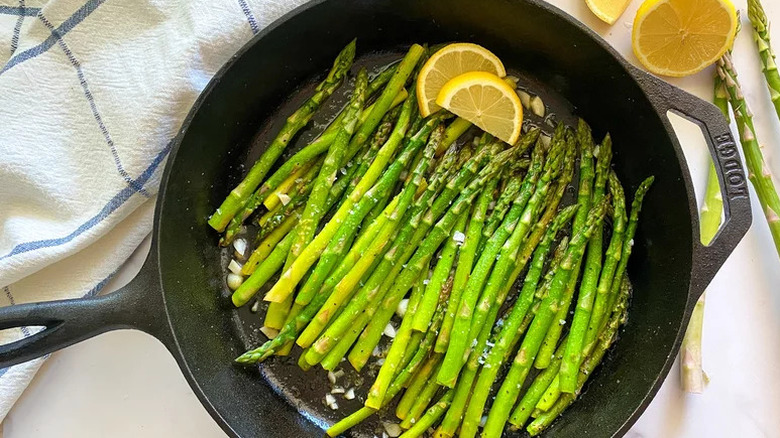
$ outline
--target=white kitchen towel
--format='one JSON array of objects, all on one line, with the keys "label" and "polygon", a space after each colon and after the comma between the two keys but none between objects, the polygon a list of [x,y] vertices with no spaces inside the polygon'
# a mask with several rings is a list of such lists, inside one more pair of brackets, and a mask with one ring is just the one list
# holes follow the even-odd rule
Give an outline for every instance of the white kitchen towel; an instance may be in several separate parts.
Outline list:
[{"label": "white kitchen towel", "polygon": [[[305,0],[0,0],[0,290],[0,306],[96,294],[151,230],[155,195],[171,142],[194,101],[216,71],[257,32]],[[0,370],[0,421],[4,417],[38,369],[42,359]],[[0,345],[29,335],[30,329],[0,330]]]}]

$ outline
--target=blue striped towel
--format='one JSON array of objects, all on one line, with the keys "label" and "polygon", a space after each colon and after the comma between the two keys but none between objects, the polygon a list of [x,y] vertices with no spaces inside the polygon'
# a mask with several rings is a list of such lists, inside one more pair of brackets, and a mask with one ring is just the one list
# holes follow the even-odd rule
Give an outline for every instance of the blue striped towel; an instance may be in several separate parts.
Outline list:
[{"label": "blue striped towel", "polygon": [[[217,70],[257,32],[304,0],[0,0],[0,290],[0,305],[75,297],[99,293],[101,288],[151,230],[155,195],[171,141],[197,96]],[[0,421],[35,374],[43,359],[0,370]],[[28,329],[0,331],[2,345],[30,334]]]}]

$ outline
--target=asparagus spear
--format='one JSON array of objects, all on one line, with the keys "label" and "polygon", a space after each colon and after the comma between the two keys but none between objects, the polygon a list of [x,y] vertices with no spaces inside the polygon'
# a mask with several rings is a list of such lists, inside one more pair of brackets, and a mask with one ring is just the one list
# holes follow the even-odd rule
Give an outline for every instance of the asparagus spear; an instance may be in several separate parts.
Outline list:
[{"label": "asparagus spear", "polygon": [[[374,314],[379,308],[385,295],[393,285],[399,274],[431,226],[433,220],[441,216],[455,197],[474,176],[477,170],[485,164],[489,155],[487,150],[472,157],[453,178],[448,181],[439,195],[435,197],[430,195],[438,192],[440,184],[445,181],[437,179],[436,184],[432,184],[420,200],[421,201],[412,213],[378,266],[359,293],[340,316],[326,331],[321,337],[323,350],[329,349],[330,338],[338,337],[351,326],[369,325],[348,357],[354,368],[360,369],[365,363],[379,338],[386,323],[381,323],[382,317],[373,318]],[[385,308],[391,315],[393,309]],[[470,192],[477,189],[464,190]],[[360,314],[360,320],[356,321]]]},{"label": "asparagus spear", "polygon": [[[467,412],[461,432],[464,437],[476,432],[476,426],[480,420],[485,399],[492,383],[477,387],[480,391],[472,391],[472,387],[483,360],[483,350],[487,344],[487,340],[490,335],[490,330],[507,295],[527,263],[538,244],[542,241],[544,233],[551,221],[556,217],[556,222],[551,226],[557,230],[570,220],[576,207],[567,208],[559,214],[558,209],[559,204],[565,192],[569,181],[564,177],[558,181],[556,189],[548,195],[549,199],[545,200],[546,210],[534,227],[533,231],[527,240],[518,251],[514,268],[502,285],[503,288],[489,312],[482,330],[476,338],[476,344],[472,349],[467,362],[457,382],[455,394],[452,404],[436,434],[439,438],[453,436],[460,422],[467,405],[473,402],[475,406]],[[533,286],[526,294],[529,300],[533,299]],[[493,288],[498,284],[494,282],[488,283],[488,288]],[[518,338],[525,328],[515,331]],[[573,166],[573,160],[569,160],[568,165]],[[473,429],[469,427],[468,423],[473,424]],[[517,317],[518,321],[523,318]]]},{"label": "asparagus spear", "polygon": [[289,117],[277,136],[259,159],[254,164],[242,182],[236,187],[231,192],[211,217],[208,222],[210,226],[218,231],[223,231],[233,217],[241,209],[286,147],[295,134],[306,125],[319,107],[341,84],[353,61],[355,53],[355,40],[352,40],[341,52],[336,59],[332,68],[325,80],[319,84],[314,95]]},{"label": "asparagus spear", "polygon": [[412,75],[419,61],[426,52],[422,46],[413,44],[405,56],[398,65],[393,75],[378,98],[363,124],[360,127],[351,141],[348,150],[348,157],[351,157],[369,137],[389,109],[395,97],[404,87],[407,81]]},{"label": "asparagus spear", "polygon": [[427,331],[432,317],[435,312],[439,295],[449,275],[455,260],[459,245],[459,241],[454,237],[457,235],[462,235],[469,217],[464,211],[459,217],[453,231],[453,236],[447,241],[438,258],[430,280],[427,285],[420,308],[413,315],[414,319],[412,324],[412,328],[417,331],[423,332]]},{"label": "asparagus spear", "polygon": [[[432,348],[444,314],[443,308],[435,315],[430,329],[426,334],[417,351],[411,360],[401,372],[395,378],[387,393],[382,406],[386,406],[404,387],[420,368]],[[335,424],[328,429],[326,433],[332,437],[339,436],[347,430],[357,425],[377,411],[376,409],[365,406],[354,413]]]},{"label": "asparagus spear", "polygon": [[[327,198],[345,154],[348,143],[356,126],[358,117],[365,101],[367,85],[367,74],[363,68],[358,75],[352,97],[346,110],[344,119],[336,137],[326,156],[319,173],[313,184],[309,197],[299,222],[294,231],[295,237],[283,271],[287,271],[313,239],[319,222],[328,210],[325,205]],[[270,305],[266,314],[265,325],[277,329],[283,326],[292,305],[292,296],[288,295],[274,302],[278,303]]]},{"label": "asparagus spear", "polygon": [[[557,323],[552,324],[545,338],[534,363],[534,366],[539,369],[544,369],[549,365],[557,345],[563,329],[563,325],[568,318],[569,310],[581,269],[582,260],[579,260],[572,270],[572,274],[560,301],[556,319]],[[567,153],[571,155],[566,163],[569,163],[567,171],[564,172],[565,178],[562,178],[567,187],[573,178],[574,170],[574,164],[577,149],[575,137],[569,132],[567,132],[567,140],[568,146]],[[582,209],[589,209],[590,201],[586,207],[580,203],[580,194],[578,194],[578,204],[580,209],[573,225],[573,229],[575,233],[581,228],[585,220],[585,213],[579,213]],[[576,219],[580,219],[580,223],[576,223]],[[589,197],[589,192],[587,195],[582,195]]]},{"label": "asparagus spear", "polygon": [[[500,369],[514,345],[518,342],[522,332],[520,326],[534,299],[536,289],[543,270],[545,259],[556,236],[571,219],[579,206],[570,207],[558,213],[558,205],[567,185],[566,181],[558,186],[554,196],[543,216],[536,225],[533,234],[518,255],[518,263],[505,284],[512,285],[523,269],[532,253],[533,257],[529,271],[524,280],[522,288],[509,316],[505,319],[501,330],[485,360],[466,412],[461,429],[461,435],[466,437],[475,435],[491,387]],[[444,436],[451,436],[457,423],[450,427],[450,433]],[[465,404],[460,410],[465,409]]]},{"label": "asparagus spear", "polygon": [[[578,375],[578,392],[582,389],[587,379],[593,372],[614,341],[619,326],[627,320],[627,300],[630,287],[627,279],[623,278],[623,291],[618,304],[612,314],[606,328],[600,335],[598,344],[583,364]],[[576,393],[567,393],[562,395],[551,409],[542,413],[528,426],[527,430],[532,436],[536,436],[552,423],[576,398]],[[521,427],[524,422],[520,416],[516,416],[517,410],[510,421],[514,426]]]},{"label": "asparagus spear", "polygon": [[770,96],[779,119],[780,117],[780,75],[775,60],[775,55],[771,47],[768,19],[761,4],[760,0],[748,0],[748,16],[752,25],[754,38],[757,44],[763,72],[765,77]]},{"label": "asparagus spear", "polygon": [[[604,258],[604,262],[597,290],[592,313],[583,345],[591,343],[599,334],[603,319],[607,316],[609,311],[608,302],[616,270],[622,255],[623,236],[625,232],[626,213],[625,208],[625,198],[622,187],[613,171],[609,176],[609,186],[614,205],[613,233]],[[564,385],[561,389],[566,392],[573,392],[575,388]]]},{"label": "asparagus spear", "polygon": [[264,261],[271,252],[275,249],[277,245],[297,224],[300,218],[300,208],[296,213],[286,219],[272,232],[264,239],[252,253],[247,261],[243,266],[241,271],[242,275],[249,275],[253,274],[258,265]]},{"label": "asparagus spear", "polygon": [[469,277],[481,238],[481,233],[487,211],[498,181],[497,179],[489,183],[480,195],[477,201],[467,228],[465,239],[458,253],[458,257],[452,289],[451,297],[448,302],[447,310],[443,324],[435,345],[435,351],[441,353],[446,352],[455,315],[463,290]]},{"label": "asparagus spear", "polygon": [[[247,351],[236,359],[236,363],[248,364],[261,362],[273,354],[280,348],[297,337],[310,321],[329,297],[332,287],[328,288],[327,286],[319,291],[315,297],[294,319],[287,321],[276,337],[257,348]],[[379,231],[388,222],[398,203],[394,201],[387,207],[385,212],[372,227]],[[347,256],[347,259],[360,257],[352,252],[361,253],[361,248],[365,250],[374,238],[367,234],[364,239],[360,239]],[[349,271],[352,265],[345,259],[337,269],[335,275],[345,275],[340,271]]]},{"label": "asparagus spear", "polygon": [[458,116],[448,127],[443,140],[437,152],[437,156],[441,155],[462,135],[472,126],[472,123]]},{"label": "asparagus spear", "polygon": [[601,225],[608,206],[607,198],[592,208],[585,226],[572,238],[565,257],[556,273],[547,296],[543,300],[539,310],[534,318],[517,354],[507,376],[502,384],[495,401],[489,413],[483,434],[486,438],[500,436],[512,408],[517,400],[520,389],[531,367],[533,361],[555,315],[560,297],[567,284],[573,268],[576,261],[582,257],[587,241],[595,229]]},{"label": "asparagus spear", "polygon": [[[428,379],[416,399],[408,414],[401,423],[402,428],[407,429],[411,427],[424,413],[439,389],[439,386],[435,379]],[[441,367],[441,361],[439,360],[437,368]],[[437,369],[432,372],[436,373]]]},{"label": "asparagus spear", "polygon": [[[300,305],[307,305],[338,261],[342,252],[345,248],[345,244],[350,243],[356,234],[359,226],[365,217],[374,207],[383,195],[392,191],[401,174],[410,163],[414,155],[423,144],[439,122],[437,118],[432,118],[409,142],[393,163],[386,170],[379,179],[351,209],[336,233],[332,237],[331,241],[322,253],[312,275],[301,290],[296,298],[296,303]],[[425,163],[429,162],[435,150],[431,150],[428,154],[429,158]],[[432,136],[434,142],[439,143],[435,140],[440,133]],[[426,149],[434,149],[430,147]]]},{"label": "asparagus spear", "polygon": [[435,383],[435,379],[430,378],[437,371],[441,364],[441,355],[435,354],[429,357],[419,371],[414,375],[407,388],[400,400],[396,408],[395,413],[399,419],[404,420],[408,417],[413,407],[421,394],[431,382]]},{"label": "asparagus spear", "polygon": [[[426,231],[431,228],[435,220],[446,209],[457,191],[452,188],[458,184],[454,181],[449,182],[444,193],[436,199],[412,237],[412,242],[420,242],[425,235],[424,245],[430,245],[415,255],[422,257],[430,257],[438,245],[446,238],[449,231],[445,233],[445,229],[449,230],[455,218],[455,212],[461,212],[491,177],[501,171],[502,160],[507,161],[517,151],[511,149],[494,157],[494,161],[481,171],[480,175],[465,188],[443,219],[436,226],[430,235],[425,236]],[[401,282],[393,282],[395,275],[386,277],[381,289],[387,291],[391,286],[395,287],[394,293],[388,293],[386,299],[376,301],[377,306],[373,305],[367,309],[366,314],[371,317],[378,308],[378,304],[382,307],[376,317],[372,318],[350,356],[350,360],[353,364],[363,362],[368,354],[380,339],[382,329],[392,314],[392,310],[399,299],[400,287]],[[475,158],[495,155],[495,149],[502,147],[497,143],[493,143],[492,147],[485,147]],[[408,260],[415,251],[417,244],[408,246],[400,260]],[[414,269],[418,269],[413,259],[409,264]]]},{"label": "asparagus spear", "polygon": [[518,194],[522,186],[523,179],[515,177],[514,178],[510,178],[508,183],[502,192],[493,209],[489,218],[484,226],[483,233],[483,237],[484,241],[487,241],[501,224],[504,217],[512,204],[512,202]]},{"label": "asparagus spear", "polygon": [[[400,144],[408,125],[399,121],[394,130],[363,177],[347,199],[314,239],[301,253],[300,255],[267,294],[266,299],[272,301],[281,301],[290,295],[306,273],[326,248],[354,206],[380,177],[395,150]],[[414,99],[410,96],[404,105],[408,108],[412,103]],[[406,110],[408,115],[411,108]]]},{"label": "asparagus spear", "polygon": [[[397,221],[393,220],[391,225],[385,225],[379,232],[372,245],[348,273],[343,276],[333,288],[333,292],[298,340],[298,344],[305,348],[311,345],[327,324],[335,315],[335,313],[351,295],[366,272],[373,264],[375,259],[382,253],[391,235],[395,232]],[[419,162],[413,173],[413,177],[407,185],[399,199],[404,199],[399,203],[404,211],[410,203],[423,176],[431,161],[437,145],[441,138],[442,131],[441,127],[432,134],[425,151],[426,159]],[[434,123],[428,123],[412,138],[392,169],[395,173],[393,179],[397,179],[403,167],[434,127]],[[358,205],[371,202],[371,198],[376,199],[372,188]],[[353,223],[356,230],[360,217],[356,217]],[[395,213],[396,218],[403,213],[399,211]],[[338,243],[338,232],[333,241]],[[313,352],[306,357],[315,357]],[[389,170],[386,175],[390,174]]]},{"label": "asparagus spear", "polygon": [[452,401],[454,394],[454,390],[449,390],[441,397],[437,403],[427,410],[425,414],[418,420],[405,432],[399,438],[416,438],[422,436],[429,428],[435,424],[442,415],[446,412]]},{"label": "asparagus spear", "polygon": [[[377,318],[373,320],[366,330],[370,329],[371,324],[378,326],[386,323],[389,319],[388,315],[397,305],[410,286],[410,280],[415,277],[428,262],[434,253],[449,234],[457,217],[463,213],[468,205],[489,179],[493,177],[500,171],[504,161],[516,151],[510,149],[498,155],[481,171],[479,176],[466,187],[444,216],[440,219],[421,243],[383,301],[383,311]],[[381,369],[379,376],[369,391],[366,406],[378,408],[384,398],[389,382],[388,376],[393,376],[392,363],[386,361],[383,367],[389,369],[384,375]],[[433,213],[436,203],[426,215],[423,221],[429,228],[435,217]]]},{"label": "asparagus spear", "polygon": [[[453,326],[453,332],[443,365],[437,379],[443,386],[454,387],[459,372],[468,357],[470,339],[469,334],[476,302],[499,252],[505,242],[514,231],[523,236],[529,231],[532,218],[548,191],[552,180],[559,174],[563,155],[563,125],[557,131],[556,140],[540,177],[535,181],[537,173],[533,170],[529,171],[528,180],[518,197],[520,201],[514,204],[501,226],[488,242],[472,272],[461,299]],[[525,194],[532,190],[534,194],[529,197]]]},{"label": "asparagus spear", "polygon": [[[680,356],[681,386],[684,391],[694,393],[701,393],[705,385],[704,373],[702,367],[702,354],[701,347],[704,310],[706,293],[703,293],[698,299],[693,311],[682,343]],[[720,186],[713,162],[711,161],[703,203],[700,214],[700,237],[702,244],[709,245],[719,229],[723,210],[723,200],[721,195]],[[714,103],[720,109],[726,119],[729,120],[728,95],[719,76],[715,75],[714,82]]]},{"label": "asparagus spear", "polygon": [[748,172],[748,177],[754,187],[767,221],[775,246],[780,256],[780,200],[773,181],[770,169],[764,160],[756,135],[752,115],[740,87],[730,53],[726,53],[716,64],[716,71],[723,81],[727,91],[737,125],[738,130]]},{"label": "asparagus spear", "polygon": [[235,306],[239,307],[247,303],[255,294],[260,287],[281,268],[289,251],[294,239],[293,234],[289,233],[275,247],[273,250],[250,276],[241,285],[232,295],[232,301]]}]

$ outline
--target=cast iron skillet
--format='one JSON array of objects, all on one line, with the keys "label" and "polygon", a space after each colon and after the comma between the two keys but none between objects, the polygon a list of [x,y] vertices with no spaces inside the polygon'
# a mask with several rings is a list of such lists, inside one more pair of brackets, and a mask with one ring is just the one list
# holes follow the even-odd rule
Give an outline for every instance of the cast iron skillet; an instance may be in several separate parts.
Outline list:
[{"label": "cast iron skillet", "polygon": [[[655,185],[647,197],[629,271],[635,288],[629,322],[615,349],[593,377],[583,397],[547,433],[556,437],[617,436],[628,430],[656,393],[674,360],[695,301],[749,227],[751,216],[744,173],[727,123],[712,106],[632,67],[594,33],[561,11],[539,0],[330,0],[307,3],[263,31],[233,57],[203,92],[185,121],[167,163],[156,210],[152,249],[140,274],[128,286],[112,294],[94,298],[12,306],[0,310],[0,329],[24,326],[46,326],[42,332],[0,348],[0,367],[18,364],[115,328],[137,328],[158,337],[171,351],[193,389],[212,416],[230,436],[297,437],[321,435],[321,421],[345,416],[347,411],[323,413],[319,400],[324,391],[285,387],[284,380],[294,381],[293,375],[267,368],[264,373],[272,385],[258,375],[257,370],[233,366],[231,359],[260,340],[240,322],[247,314],[226,309],[218,293],[224,289],[221,253],[215,245],[217,237],[206,225],[206,219],[241,175],[234,163],[254,161],[290,106],[282,103],[296,85],[309,84],[326,70],[336,52],[355,36],[365,64],[396,56],[413,42],[470,41],[488,46],[509,66],[522,68],[521,78],[553,100],[564,99],[571,105],[568,110],[590,122],[598,136],[610,131],[615,141],[614,168],[631,192],[646,175],[656,175]],[[701,124],[719,174],[725,205],[725,224],[710,247],[700,245],[695,197],[685,159],[666,115],[671,109]],[[307,378],[321,378],[322,373],[309,372]]]}]

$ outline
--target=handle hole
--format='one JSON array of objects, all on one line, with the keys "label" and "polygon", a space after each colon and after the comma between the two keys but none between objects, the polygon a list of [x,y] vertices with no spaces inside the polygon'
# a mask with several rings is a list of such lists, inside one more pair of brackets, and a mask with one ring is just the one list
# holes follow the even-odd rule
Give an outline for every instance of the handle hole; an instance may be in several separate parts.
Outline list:
[{"label": "handle hole", "polygon": [[693,184],[697,203],[700,227],[700,235],[702,244],[707,245],[713,240],[722,226],[724,212],[721,187],[716,174],[711,175],[714,181],[709,178],[713,168],[713,162],[708,147],[704,131],[700,123],[670,109],[666,114],[679,139],[689,170]]},{"label": "handle hole", "polygon": [[13,327],[0,330],[0,345],[7,345],[24,339],[34,335],[47,328],[44,326],[23,326],[21,327]]}]

